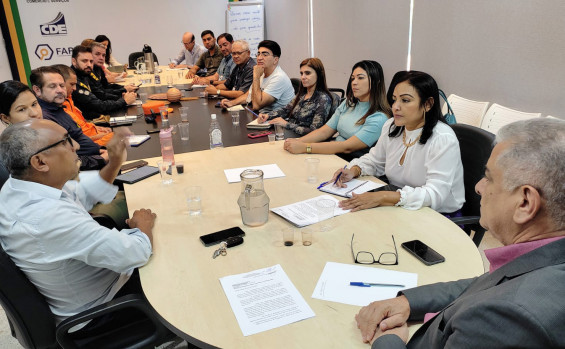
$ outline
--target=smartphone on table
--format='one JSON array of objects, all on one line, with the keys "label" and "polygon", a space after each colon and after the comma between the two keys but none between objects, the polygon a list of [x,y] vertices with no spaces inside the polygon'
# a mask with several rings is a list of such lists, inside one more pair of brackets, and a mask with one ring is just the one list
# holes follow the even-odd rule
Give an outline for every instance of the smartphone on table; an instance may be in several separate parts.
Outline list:
[{"label": "smartphone on table", "polygon": [[209,246],[214,245],[226,240],[231,237],[241,237],[245,236],[245,232],[239,227],[233,227],[219,231],[209,234],[201,236],[200,235],[200,239],[204,246]]},{"label": "smartphone on table", "polygon": [[267,136],[270,134],[272,134],[272,131],[264,130],[266,131],[261,131],[248,133],[248,137],[251,138],[257,138]]},{"label": "smartphone on table", "polygon": [[424,243],[419,240],[413,240],[406,242],[402,243],[401,246],[418,259],[422,262],[427,265],[431,265],[443,262],[445,261],[445,258],[440,254]]}]

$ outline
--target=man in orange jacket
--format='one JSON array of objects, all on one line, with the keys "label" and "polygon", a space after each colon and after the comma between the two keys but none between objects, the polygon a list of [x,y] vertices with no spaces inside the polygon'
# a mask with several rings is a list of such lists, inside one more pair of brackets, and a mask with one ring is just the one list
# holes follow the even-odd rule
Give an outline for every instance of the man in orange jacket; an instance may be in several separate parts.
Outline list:
[{"label": "man in orange jacket", "polygon": [[69,67],[65,65],[59,64],[53,66],[59,70],[65,81],[67,93],[67,97],[63,105],[65,112],[70,115],[73,120],[79,125],[85,135],[92,139],[93,141],[101,146],[105,146],[112,138],[114,134],[109,128],[97,126],[92,123],[87,121],[82,114],[81,110],[76,107],[72,99],[72,94],[75,89],[76,91],[77,78],[75,72]]}]

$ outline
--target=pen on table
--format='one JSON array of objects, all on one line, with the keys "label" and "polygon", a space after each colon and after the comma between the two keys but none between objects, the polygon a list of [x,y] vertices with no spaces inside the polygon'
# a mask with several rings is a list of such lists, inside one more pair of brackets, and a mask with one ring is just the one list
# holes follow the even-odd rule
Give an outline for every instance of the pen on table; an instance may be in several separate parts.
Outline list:
[{"label": "pen on table", "polygon": [[350,282],[350,286],[365,287],[371,287],[375,286],[382,287],[405,287],[405,285],[399,284],[379,283],[375,283],[355,282]]}]

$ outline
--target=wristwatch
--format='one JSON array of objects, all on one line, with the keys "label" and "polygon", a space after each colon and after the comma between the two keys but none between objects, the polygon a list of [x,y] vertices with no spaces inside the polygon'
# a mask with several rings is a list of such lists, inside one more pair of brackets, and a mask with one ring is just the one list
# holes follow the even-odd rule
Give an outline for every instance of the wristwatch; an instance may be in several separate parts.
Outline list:
[{"label": "wristwatch", "polygon": [[217,91],[217,95],[221,95],[221,90],[218,89]]},{"label": "wristwatch", "polygon": [[310,154],[312,153],[312,149],[311,144],[306,144],[306,153]]}]

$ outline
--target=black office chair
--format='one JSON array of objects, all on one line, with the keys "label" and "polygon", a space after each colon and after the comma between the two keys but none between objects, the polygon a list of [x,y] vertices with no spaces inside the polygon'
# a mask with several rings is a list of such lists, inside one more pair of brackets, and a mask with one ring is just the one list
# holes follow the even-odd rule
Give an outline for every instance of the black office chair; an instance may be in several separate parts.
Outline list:
[{"label": "black office chair", "polygon": [[4,184],[8,179],[9,177],[9,173],[3,164],[0,163],[0,190]]},{"label": "black office chair", "polygon": [[295,95],[298,94],[298,90],[300,85],[300,79],[296,78],[292,78],[290,79],[294,90],[294,93]]},{"label": "black office chair", "polygon": [[345,97],[345,91],[343,89],[339,88],[328,88],[329,91],[334,93],[339,94],[340,100],[343,101]]},{"label": "black office chair", "polygon": [[495,136],[491,133],[487,131],[473,126],[462,124],[454,124],[450,125],[457,136],[459,143],[464,173],[465,203],[462,208],[463,217],[450,218],[455,223],[459,225],[464,225],[464,229],[469,236],[471,236],[471,231],[475,231],[472,240],[478,247],[483,237],[486,230],[479,225],[480,213],[480,197],[475,191],[475,185],[483,177],[486,164],[491,153]]},{"label": "black office chair", "polygon": [[[0,304],[6,313],[10,326],[12,336],[16,338],[23,347],[28,349],[83,348],[140,348],[154,346],[176,337],[161,324],[145,299],[140,295],[126,295],[68,318],[56,327],[54,318],[44,298],[0,246]],[[72,327],[83,322],[125,308],[135,308],[143,312],[146,316],[138,321],[118,328],[111,332],[75,341],[68,336],[67,331]]]},{"label": "black office chair", "polygon": [[[130,54],[128,58],[128,68],[133,69],[135,69],[135,63],[139,57],[144,57],[144,53],[142,52],[134,52]],[[159,62],[155,53],[153,53],[153,58],[154,62]]]}]

